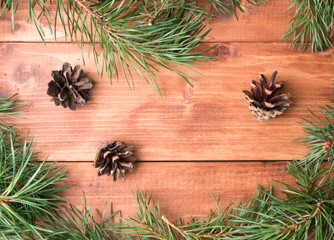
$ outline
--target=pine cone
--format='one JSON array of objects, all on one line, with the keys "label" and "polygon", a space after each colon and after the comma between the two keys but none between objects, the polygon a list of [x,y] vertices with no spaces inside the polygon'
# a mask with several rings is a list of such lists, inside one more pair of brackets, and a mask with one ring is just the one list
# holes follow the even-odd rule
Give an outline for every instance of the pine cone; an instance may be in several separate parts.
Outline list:
[{"label": "pine cone", "polygon": [[100,176],[104,174],[110,175],[111,173],[113,176],[113,180],[116,182],[119,178],[120,174],[125,181],[126,177],[124,173],[133,171],[133,164],[136,160],[132,154],[133,148],[132,146],[126,145],[122,142],[116,141],[110,141],[101,145],[99,149],[95,160],[94,165],[97,169],[99,166],[98,175]]},{"label": "pine cone", "polygon": [[278,83],[274,83],[275,78],[277,74],[276,70],[272,75],[272,76],[268,84],[268,79],[261,73],[260,84],[253,79],[251,86],[251,92],[244,90],[242,91],[246,94],[246,99],[249,103],[249,107],[253,116],[260,121],[264,120],[268,120],[282,114],[291,104],[290,97],[290,93],[284,94],[280,94],[280,90],[286,85],[287,81],[279,81]]},{"label": "pine cone", "polygon": [[84,75],[83,71],[80,67],[80,65],[75,66],[74,71],[70,64],[66,62],[63,65],[62,70],[58,71],[52,71],[52,80],[48,83],[48,87],[47,94],[52,97],[52,102],[53,100],[56,106],[62,105],[65,108],[69,107],[72,110],[76,110],[76,105],[84,106],[89,99],[88,92],[92,87],[92,80],[88,78],[83,76]]}]

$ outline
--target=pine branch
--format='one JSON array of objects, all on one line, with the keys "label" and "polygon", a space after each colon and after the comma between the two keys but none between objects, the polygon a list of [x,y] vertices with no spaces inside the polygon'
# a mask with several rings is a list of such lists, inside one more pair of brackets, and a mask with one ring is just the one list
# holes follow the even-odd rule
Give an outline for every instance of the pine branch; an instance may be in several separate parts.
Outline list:
[{"label": "pine branch", "polygon": [[[207,0],[207,1],[211,6],[210,15],[208,16],[212,17],[213,11],[214,10],[221,16],[226,20],[227,20],[226,16],[231,17],[234,15],[238,20],[237,14],[237,10],[238,10],[242,12],[246,11],[243,9],[247,8],[245,4],[243,4],[241,0],[232,0],[228,1],[220,0]],[[255,6],[258,6],[262,4],[265,4],[265,1],[261,0],[247,0],[247,2]]]},{"label": "pine branch", "polygon": [[[98,72],[99,61],[101,61],[100,73],[106,72],[112,80],[114,75],[118,79],[121,72],[127,81],[130,88],[134,90],[134,82],[135,74],[152,85],[158,95],[161,95],[156,79],[157,67],[165,68],[175,73],[191,85],[190,80],[196,80],[182,71],[194,71],[189,68],[194,62],[205,60],[211,60],[215,58],[202,55],[212,48],[201,51],[195,50],[206,36],[210,30],[203,31],[205,27],[204,20],[208,13],[194,1],[174,0],[162,0],[161,2],[154,0],[139,1],[135,0],[115,0],[101,1],[67,0],[65,4],[62,0],[56,0],[56,9],[54,19],[50,14],[48,8],[43,0],[29,0],[29,21],[34,23],[41,37],[44,41],[45,34],[40,22],[41,17],[45,19],[51,31],[56,35],[57,22],[61,23],[66,34],[70,36],[72,42],[77,44],[83,52],[85,46],[91,46]],[[20,1],[10,0],[4,2],[0,11],[0,18],[5,10],[11,11],[13,22],[15,13]]]},{"label": "pine branch", "polygon": [[[234,14],[238,20],[237,11],[238,10],[241,12],[245,12],[245,8],[247,8],[245,4],[243,4],[241,0],[232,0],[229,2],[227,2],[223,0],[207,0],[210,4],[212,7],[212,9],[215,9],[218,13],[220,15],[225,19],[226,19],[225,16],[227,16],[232,17]],[[247,2],[255,6],[258,6],[262,4],[265,4],[265,1],[261,0],[247,0]]]},{"label": "pine branch", "polygon": [[241,225],[235,227],[231,234],[236,234],[237,239],[307,239],[314,234],[314,239],[332,239],[334,235],[334,228],[332,216],[333,214],[333,192],[334,188],[333,179],[330,175],[331,167],[327,166],[320,175],[319,168],[315,165],[300,166],[300,164],[294,161],[284,170],[296,178],[296,187],[283,183],[284,189],[280,188],[276,189],[287,196],[284,198],[275,197],[270,191],[265,191],[259,190],[258,196],[254,198],[257,202],[261,203],[262,207],[253,204],[240,208],[240,211],[253,214],[249,218],[242,214],[234,214],[232,221]]},{"label": "pine branch", "polygon": [[[156,66],[160,66],[176,73],[182,78],[190,84],[189,79],[196,80],[191,77],[176,69],[175,67],[180,67],[188,70],[189,63],[195,62],[201,60],[211,60],[214,58],[202,56],[208,49],[203,52],[195,52],[193,51],[205,37],[209,31],[201,33],[205,26],[203,22],[206,12],[194,3],[181,0],[164,1],[160,4],[154,1],[140,2],[133,0],[125,1],[121,0],[115,1],[97,1],[86,4],[78,0],[74,2],[80,7],[68,6],[62,9],[71,16],[67,26],[71,36],[72,42],[76,42],[82,50],[86,45],[91,45],[96,64],[98,64],[99,58],[99,50],[102,50],[102,73],[106,70],[111,80],[115,74],[118,79],[121,71],[127,81],[130,88],[134,89],[134,73],[143,78],[152,85],[158,95],[161,95],[160,91],[156,82],[156,77],[154,72],[157,71]],[[92,18],[87,18],[89,14]]]},{"label": "pine branch", "polygon": [[[172,222],[160,211],[159,202],[155,203],[150,196],[137,190],[135,198],[138,205],[136,217],[128,219],[123,219],[123,223],[115,224],[104,224],[111,219],[104,220],[105,210],[101,218],[101,224],[97,224],[91,217],[91,209],[87,210],[85,203],[84,203],[82,212],[75,208],[67,211],[69,218],[62,214],[56,216],[56,223],[50,222],[47,229],[53,233],[54,239],[64,238],[69,239],[99,239],[106,234],[113,234],[108,239],[137,239],[181,240],[185,239],[189,240],[214,239],[295,239],[313,239],[317,240],[330,239],[334,238],[334,223],[333,219],[334,209],[334,180],[331,176],[331,168],[327,165],[320,170],[316,165],[302,167],[294,160],[285,171],[296,178],[296,186],[280,183],[286,188],[275,188],[287,196],[283,198],[274,196],[271,185],[264,191],[259,187],[256,195],[246,202],[240,201],[234,209],[231,202],[222,212],[218,207],[220,198],[216,199],[217,208],[204,218],[187,223],[182,219],[176,222]],[[114,217],[113,212],[109,217]],[[94,233],[90,230],[94,228]]]},{"label": "pine branch", "polygon": [[326,166],[319,169],[317,165],[307,165],[302,167],[294,160],[285,171],[296,179],[296,187],[285,183],[280,183],[286,188],[275,188],[287,196],[284,198],[274,196],[271,185],[264,191],[259,187],[256,195],[246,202],[240,201],[234,209],[231,203],[222,213],[219,209],[219,198],[217,201],[217,208],[213,211],[208,216],[197,221],[193,220],[186,225],[182,218],[177,222],[171,222],[166,216],[161,213],[158,202],[157,204],[149,197],[144,193],[137,191],[136,197],[138,208],[136,217],[125,220],[126,224],[121,226],[119,230],[123,232],[126,231],[125,239],[185,239],[189,240],[210,239],[239,239],[243,240],[250,239],[315,239],[319,240],[324,239],[332,239],[334,236],[334,223],[333,219],[334,209],[334,179],[330,176],[331,170],[330,166]]},{"label": "pine branch", "polygon": [[291,45],[293,49],[297,44],[300,44],[298,48],[301,52],[305,50],[309,42],[311,43],[312,52],[319,50],[323,51],[332,46],[331,38],[334,33],[334,2],[331,0],[292,0],[291,5],[288,10],[294,7],[296,8],[294,18],[291,19],[289,28],[283,37],[285,40],[292,39]]},{"label": "pine branch", "polygon": [[[303,165],[305,161],[310,162],[310,164],[315,164],[320,165],[324,160],[328,160],[334,167],[334,145],[333,147],[334,139],[334,125],[333,121],[334,117],[334,108],[330,105],[324,106],[317,106],[321,111],[321,116],[317,115],[309,110],[312,116],[316,120],[309,120],[305,119],[300,123],[303,127],[306,135],[300,138],[296,139],[298,144],[306,144],[308,145],[306,149],[311,151],[306,155],[301,162]],[[330,104],[333,104],[334,102],[332,99]]]},{"label": "pine branch", "polygon": [[46,215],[51,215],[54,209],[60,207],[60,203],[64,201],[61,197],[57,196],[58,192],[65,188],[55,186],[55,184],[64,179],[65,171],[54,163],[36,162],[32,140],[28,143],[28,136],[23,143],[14,135],[10,134],[9,139],[2,131],[0,134],[0,194],[0,235],[5,239],[21,239],[22,237],[31,238],[34,236],[42,237],[40,228],[36,225],[36,221]]},{"label": "pine branch", "polygon": [[46,229],[50,232],[49,239],[59,239],[59,237],[69,239],[100,239],[111,233],[109,239],[164,239],[168,240],[179,239],[195,240],[208,239],[239,239],[243,240],[254,239],[313,239],[317,240],[330,239],[334,238],[334,223],[333,219],[334,209],[334,179],[331,175],[332,169],[330,164],[320,166],[304,161],[304,166],[293,160],[284,171],[296,179],[296,185],[290,185],[286,183],[278,182],[283,188],[274,188],[286,197],[278,197],[273,194],[273,185],[264,190],[259,187],[255,196],[246,202],[242,200],[235,205],[231,202],[222,212],[219,208],[220,197],[216,200],[217,208],[210,212],[208,216],[198,220],[191,219],[188,224],[181,218],[175,222],[171,222],[160,210],[159,203],[154,201],[151,196],[138,190],[135,197],[138,207],[136,216],[128,219],[122,219],[124,223],[110,224],[111,218],[116,215],[111,213],[109,218],[105,218],[106,207],[100,219],[101,224],[96,223],[91,214],[91,209],[87,210],[85,200],[81,211],[72,207],[67,211],[67,215],[57,214],[47,225]]},{"label": "pine branch", "polygon": [[[157,239],[162,240],[171,239],[178,239],[179,234],[175,233],[163,219],[159,206],[159,202],[155,203],[150,196],[137,190],[135,198],[137,203],[138,208],[136,216],[129,219],[121,219],[125,222],[119,227],[119,231],[125,232],[124,239]],[[153,207],[153,211],[151,211],[150,207]]]},{"label": "pine branch", "polygon": [[18,109],[19,109],[26,106],[21,103],[23,103],[18,97],[16,93],[15,95],[14,95],[10,97],[0,96],[0,118],[1,116],[0,123],[0,130],[4,131],[8,133],[15,133],[18,129],[13,125],[3,120],[2,118],[6,118],[11,117],[17,118],[17,114],[24,112],[22,111],[18,111]]},{"label": "pine branch", "polygon": [[[103,20],[101,16],[96,12],[92,10],[89,6],[85,5],[85,3],[83,1],[79,0],[73,0],[74,4],[80,9],[82,9],[86,12],[93,18],[97,21],[100,22],[104,21]],[[99,25],[102,27],[103,29],[103,25]]]},{"label": "pine branch", "polygon": [[107,203],[105,206],[102,215],[96,210],[99,217],[97,222],[92,215],[92,207],[87,208],[85,194],[83,196],[83,201],[81,210],[80,210],[74,206],[70,205],[70,207],[65,209],[65,213],[57,211],[58,212],[54,212],[54,216],[48,217],[48,219],[42,223],[42,227],[47,230],[45,236],[46,239],[51,240],[68,239],[75,240],[79,239],[84,240],[93,240],[107,239],[109,240],[118,239],[115,234],[116,228],[115,229],[112,223],[112,220],[118,212],[112,212],[112,203],[110,206],[110,213],[108,217],[106,216],[107,212]]},{"label": "pine branch", "polygon": [[[175,73],[192,87],[191,81],[197,80],[189,74],[195,71],[190,68],[196,62],[216,59],[205,55],[211,48],[207,48],[201,51],[197,48],[211,30],[205,30],[204,20],[212,15],[198,5],[197,1],[189,0],[147,0],[143,1],[131,0],[110,0],[106,1],[92,0],[69,0],[65,1],[57,0],[56,5],[55,16],[51,15],[48,9],[47,1],[41,0],[28,0],[28,21],[33,22],[44,43],[45,34],[41,22],[42,17],[57,40],[57,25],[60,21],[66,35],[70,36],[71,42],[76,43],[83,53],[85,46],[91,48],[97,69],[102,76],[105,71],[111,80],[115,77],[119,79],[121,72],[131,89],[135,89],[134,78],[142,78],[152,85],[157,95],[162,96],[156,80],[156,72],[163,68]],[[237,8],[243,11],[243,5],[240,0],[231,0],[230,4],[220,0],[207,0],[220,15],[232,15]],[[0,17],[6,10],[11,12],[13,29],[14,31],[14,17],[20,1],[12,0],[1,0]],[[253,4],[263,3],[262,0],[248,0]]]},{"label": "pine branch", "polygon": [[[37,162],[36,155],[34,151],[33,141],[32,137],[29,142],[27,137],[23,140],[18,138],[18,130],[1,118],[0,143],[0,239],[34,239],[39,236],[42,240],[42,234],[45,230],[39,227],[35,222],[47,215],[51,215],[53,210],[60,207],[60,203],[65,200],[57,195],[64,188],[55,186],[60,181],[64,179],[65,171],[54,163]],[[21,101],[15,95],[9,98],[5,97],[0,97],[0,117],[15,117],[15,114],[20,112],[17,109],[23,106]]]}]

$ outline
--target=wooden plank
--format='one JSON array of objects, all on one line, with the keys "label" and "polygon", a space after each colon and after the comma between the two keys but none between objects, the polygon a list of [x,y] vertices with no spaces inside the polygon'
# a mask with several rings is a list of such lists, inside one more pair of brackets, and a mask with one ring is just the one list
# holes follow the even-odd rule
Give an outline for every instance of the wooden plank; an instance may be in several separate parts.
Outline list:
[{"label": "wooden plank", "polygon": [[273,1],[267,1],[267,3],[258,7],[248,3],[247,1],[243,1],[247,7],[244,13],[239,12],[237,13],[238,19],[234,18],[231,18],[226,21],[219,15],[215,14],[210,25],[209,26],[213,29],[208,36],[206,41],[217,42],[283,42],[282,36],[285,34],[289,26],[289,21],[294,17],[294,8],[286,11],[290,6],[290,2],[285,0],[277,0]]},{"label": "wooden plank", "polygon": [[[281,38],[288,28],[288,21],[292,18],[294,13],[293,9],[283,13],[289,7],[290,2],[286,0],[277,0],[275,1],[268,1],[268,3],[260,7],[256,7],[244,1],[247,7],[244,13],[239,12],[238,15],[239,21],[235,18],[230,18],[227,23],[220,15],[216,14],[213,16],[211,25],[209,27],[213,28],[212,32],[207,36],[207,41],[222,42],[283,42]],[[10,13],[5,13],[0,19],[0,41],[20,41],[27,42],[35,41],[40,42],[41,40],[33,24],[27,22],[28,16],[28,6],[27,1],[20,1],[20,6],[15,17],[15,32],[11,30],[12,26]],[[51,34],[46,21],[41,21],[45,35],[46,41],[54,41],[54,35]],[[64,31],[59,21],[56,33],[58,37],[58,41],[64,41]],[[53,10],[51,10],[56,8],[51,6],[50,11],[53,15]],[[205,3],[207,1],[203,0],[201,1]]]},{"label": "wooden plank", "polygon": [[[6,60],[0,66],[1,94],[11,94],[18,92],[20,96],[28,105],[28,113],[21,115],[29,118],[25,120],[12,120],[24,130],[34,130],[38,150],[51,155],[50,160],[70,161],[74,159],[82,161],[93,161],[98,146],[106,140],[121,140],[135,146],[137,159],[142,161],[217,160],[289,160],[293,158],[299,159],[306,153],[303,146],[293,144],[292,139],[303,136],[302,129],[296,122],[301,118],[310,117],[307,108],[316,109],[314,103],[325,104],[333,97],[330,79],[334,77],[334,50],[329,50],[323,53],[293,53],[283,44],[264,43],[258,44],[221,44],[208,54],[219,54],[218,61],[206,62],[196,65],[196,70],[204,74],[194,84],[194,88],[189,87],[182,79],[163,69],[159,69],[158,79],[164,98],[158,99],[149,85],[142,80],[135,81],[137,88],[132,93],[128,88],[123,76],[111,88],[107,76],[102,79],[98,76],[92,59],[87,60],[84,70],[96,83],[91,91],[91,101],[84,107],[79,108],[76,112],[54,106],[46,92],[51,70],[60,69],[63,62],[68,61],[74,65],[80,63],[81,55],[76,46],[69,44],[48,44],[47,48],[39,44],[2,44],[0,46],[0,57]],[[287,90],[292,96],[293,105],[284,115],[266,122],[259,122],[251,117],[247,104],[241,91],[250,88],[250,80],[257,79],[260,73],[271,74],[275,69],[279,72],[277,79],[288,81]]]},{"label": "wooden plank", "polygon": [[63,163],[68,170],[68,179],[61,185],[71,186],[71,188],[62,192],[62,196],[66,197],[74,205],[81,208],[83,190],[85,193],[88,206],[92,205],[96,208],[102,211],[105,202],[112,202],[115,210],[121,210],[123,217],[134,216],[136,207],[135,201],[131,192],[138,189],[152,195],[153,199],[158,199],[161,207],[162,213],[167,215],[168,218],[175,219],[178,217],[187,217],[191,215],[196,218],[202,217],[208,214],[210,209],[216,208],[214,199],[211,191],[218,197],[221,193],[222,199],[220,207],[226,207],[230,200],[239,201],[242,194],[247,199],[256,193],[257,184],[264,188],[274,183],[273,179],[293,184],[294,180],[291,176],[282,171],[281,168],[285,167],[286,163],[282,162],[262,162],[240,163],[206,162],[183,162],[173,163],[169,162],[135,163],[134,171],[128,174],[125,181],[121,179],[117,182],[113,182],[110,176],[104,176],[98,177],[97,172],[90,163],[75,162]]}]

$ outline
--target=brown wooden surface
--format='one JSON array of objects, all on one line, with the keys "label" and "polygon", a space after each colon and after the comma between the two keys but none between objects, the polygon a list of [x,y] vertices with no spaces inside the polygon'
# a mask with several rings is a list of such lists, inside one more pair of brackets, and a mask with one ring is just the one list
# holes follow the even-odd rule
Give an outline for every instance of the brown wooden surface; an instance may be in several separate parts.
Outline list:
[{"label": "brown wooden surface", "polygon": [[[97,147],[104,141],[116,139],[125,141],[135,146],[137,158],[142,161],[246,160],[286,160],[303,157],[305,146],[295,146],[291,140],[302,135],[302,129],[296,123],[300,118],[310,116],[305,109],[314,107],[314,103],[325,104],[332,95],[332,91],[330,79],[334,76],[333,59],[334,50],[329,50],[324,53],[307,53],[302,54],[291,52],[284,43],[245,43],[221,44],[210,53],[219,55],[218,61],[206,62],[196,65],[196,69],[204,74],[191,88],[181,79],[165,70],[161,70],[158,81],[164,97],[160,101],[151,88],[142,80],[136,80],[137,90],[131,92],[123,78],[111,88],[107,77],[100,79],[96,72],[93,60],[88,60],[84,70],[96,82],[91,94],[91,101],[84,107],[80,108],[75,112],[55,106],[46,93],[51,71],[60,68],[64,60],[75,64],[80,63],[81,52],[73,44],[48,44],[47,48],[39,44],[3,43],[0,46],[0,57],[7,60],[0,67],[1,85],[5,87],[0,91],[11,93],[18,92],[29,106],[26,120],[14,120],[17,124],[26,130],[35,130],[37,145],[45,154],[50,154],[49,160],[68,161],[93,161]],[[279,70],[278,80],[288,80],[287,91],[291,93],[293,104],[284,115],[270,121],[259,122],[252,118],[242,91],[250,88],[250,81],[258,78],[259,73],[271,74],[275,70]]]},{"label": "brown wooden surface", "polygon": [[[116,210],[121,209],[124,217],[134,213],[135,205],[131,192],[138,187],[159,198],[164,213],[171,218],[178,216],[202,216],[215,206],[210,190],[217,194],[223,194],[224,206],[231,198],[238,200],[242,194],[248,197],[255,192],[257,182],[264,187],[275,179],[292,183],[292,179],[280,169],[285,166],[285,161],[264,163],[258,161],[299,159],[305,154],[304,146],[295,146],[291,140],[303,135],[302,128],[295,122],[304,117],[310,117],[305,109],[310,108],[316,111],[315,103],[326,104],[333,95],[330,79],[334,77],[334,49],[329,49],[323,53],[319,52],[312,54],[308,51],[302,54],[291,50],[281,39],[293,12],[281,13],[290,5],[288,0],[277,0],[259,8],[251,7],[244,14],[238,13],[239,21],[232,19],[227,23],[219,17],[214,18],[212,24],[213,29],[202,49],[218,44],[208,55],[218,55],[217,61],[196,64],[195,69],[203,74],[191,88],[180,78],[163,69],[156,75],[164,98],[158,99],[150,86],[140,79],[135,79],[136,91],[129,91],[123,76],[118,83],[115,79],[111,87],[107,77],[100,78],[96,72],[93,60],[86,57],[85,73],[96,83],[91,91],[91,101],[75,112],[55,106],[46,94],[51,71],[61,68],[62,63],[67,61],[73,64],[81,64],[82,58],[79,49],[74,45],[62,42],[54,43],[48,34],[46,47],[42,44],[34,26],[26,22],[27,14],[24,6],[18,10],[15,23],[16,31],[12,33],[9,13],[0,19],[0,95],[18,93],[28,106],[28,112],[20,115],[28,119],[17,119],[13,121],[26,132],[30,129],[35,131],[36,149],[42,151],[41,159],[49,155],[49,160],[55,160],[66,166],[69,172],[66,184],[74,188],[63,192],[63,196],[68,198],[79,207],[81,203],[82,191],[86,192],[88,202],[101,209],[105,201],[113,201]],[[292,95],[293,104],[283,116],[261,123],[252,118],[241,90],[250,88],[251,79],[258,80],[260,72],[269,75],[275,70],[279,70],[278,79],[288,81],[287,91]],[[139,162],[135,166],[135,171],[129,175],[126,181],[112,182],[110,177],[98,177],[92,163],[98,146],[106,140],[122,140],[135,146],[135,154]],[[58,36],[64,35],[59,29]]]},{"label": "brown wooden surface", "polygon": [[102,210],[106,202],[113,202],[114,211],[118,210],[122,210],[122,217],[134,216],[136,208],[136,203],[131,192],[135,192],[137,188],[142,191],[146,191],[155,199],[159,199],[160,206],[163,214],[167,215],[168,218],[175,219],[180,216],[187,216],[191,215],[196,218],[199,218],[209,214],[209,210],[216,207],[215,201],[211,191],[217,196],[221,195],[221,200],[220,207],[225,208],[233,198],[234,202],[240,201],[241,194],[247,199],[256,193],[257,183],[264,188],[273,183],[273,179],[285,182],[293,182],[292,178],[281,170],[286,164],[283,162],[270,163],[268,162],[248,162],[239,163],[217,162],[141,162],[137,164],[134,172],[127,174],[128,178],[124,181],[120,179],[116,184],[106,177],[98,177],[91,164],[84,162],[64,163],[68,170],[68,180],[63,184],[72,186],[72,188],[64,191],[63,196],[69,199],[71,203],[77,206],[81,206],[82,202],[82,194],[84,190],[87,197],[87,205],[92,205],[98,209]]}]

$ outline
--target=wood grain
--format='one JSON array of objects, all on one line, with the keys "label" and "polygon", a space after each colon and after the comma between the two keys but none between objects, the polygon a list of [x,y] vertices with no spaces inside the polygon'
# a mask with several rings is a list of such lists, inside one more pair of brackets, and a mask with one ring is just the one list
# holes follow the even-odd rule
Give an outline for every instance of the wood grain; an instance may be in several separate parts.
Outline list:
[{"label": "wood grain", "polygon": [[[296,123],[301,117],[308,117],[307,108],[316,109],[314,103],[327,104],[332,95],[332,91],[330,79],[334,76],[334,50],[329,50],[324,53],[304,54],[291,53],[284,44],[221,44],[209,54],[219,54],[218,61],[197,64],[195,69],[204,74],[191,89],[183,80],[163,69],[158,73],[158,82],[164,95],[163,99],[158,99],[149,85],[142,80],[136,82],[136,91],[130,92],[123,77],[111,87],[107,76],[102,79],[96,74],[93,60],[88,60],[84,71],[96,82],[91,92],[91,101],[84,107],[79,108],[76,112],[54,106],[46,94],[47,84],[50,80],[51,70],[60,69],[63,62],[80,63],[80,53],[76,47],[70,44],[50,44],[46,47],[37,44],[0,44],[0,57],[6,60],[6,64],[0,65],[1,93],[11,94],[17,92],[28,105],[28,113],[24,114],[27,120],[15,120],[15,123],[25,130],[34,130],[38,149],[50,155],[50,160],[69,161],[74,159],[82,161],[93,161],[98,145],[108,140],[123,140],[135,146],[137,158],[142,161],[215,160],[287,160],[303,157],[303,146],[295,146],[291,140],[303,135],[302,130]],[[271,74],[274,70],[278,70],[278,80],[288,80],[287,92],[292,95],[293,105],[283,116],[263,123],[251,118],[247,104],[241,91],[250,88],[250,80],[257,79],[260,73]]]},{"label": "wood grain", "polygon": [[[84,69],[88,76],[94,80],[95,85],[91,92],[91,101],[84,107],[79,108],[76,112],[54,106],[46,94],[51,71],[61,68],[63,62],[68,61],[74,65],[81,63],[81,54],[73,44],[49,44],[45,47],[39,43],[27,44],[1,43],[0,48],[0,58],[6,60],[0,67],[1,94],[11,94],[17,92],[28,105],[28,113],[24,114],[27,120],[15,120],[16,124],[26,130],[34,130],[38,150],[50,155],[49,160],[68,161],[74,160],[93,161],[98,146],[106,140],[122,140],[135,146],[137,159],[141,161],[251,160],[289,160],[293,158],[299,159],[306,153],[303,146],[294,146],[292,139],[303,136],[302,129],[296,122],[301,118],[311,116],[305,109],[310,108],[316,110],[315,103],[326,105],[333,95],[330,79],[334,77],[334,50],[330,49],[323,53],[292,53],[284,43],[264,43],[220,44],[208,54],[219,55],[218,61],[206,62],[196,65],[196,70],[204,74],[194,84],[194,88],[189,87],[182,79],[163,69],[159,69],[158,80],[164,99],[158,99],[149,85],[142,80],[136,80],[136,91],[130,92],[122,75],[118,84],[115,80],[111,88],[107,77],[99,78],[92,59],[87,59]],[[241,91],[250,88],[250,80],[257,79],[260,73],[270,75],[274,70],[278,70],[278,80],[288,80],[287,90],[292,96],[293,106],[282,116],[263,123],[251,118],[247,104]]]},{"label": "wood grain", "polygon": [[222,195],[220,207],[226,207],[230,200],[239,201],[242,194],[247,199],[256,193],[257,182],[263,188],[274,183],[273,179],[286,182],[294,185],[294,179],[280,169],[286,166],[284,162],[243,163],[203,162],[198,163],[194,162],[181,162],[175,163],[169,162],[135,163],[134,171],[127,174],[127,178],[125,181],[121,179],[116,183],[112,181],[111,177],[104,176],[98,177],[97,172],[90,163],[74,162],[63,163],[68,170],[68,179],[62,184],[73,187],[62,192],[62,195],[70,200],[71,203],[78,207],[81,207],[83,190],[85,193],[88,206],[92,205],[96,208],[102,211],[104,207],[105,202],[113,203],[114,210],[121,210],[123,217],[131,216],[135,216],[136,204],[131,191],[138,189],[152,195],[155,200],[158,199],[161,207],[162,213],[167,215],[168,218],[175,219],[178,217],[187,217],[191,215],[196,218],[199,218],[209,214],[209,210],[216,207],[214,199],[211,191],[217,196]]},{"label": "wood grain", "polygon": [[[130,92],[123,75],[110,86],[108,77],[99,78],[92,59],[86,59],[85,73],[94,80],[94,87],[91,91],[91,101],[75,112],[55,106],[46,94],[51,71],[59,69],[65,61],[75,64],[82,64],[82,55],[75,45],[64,43],[64,31],[58,26],[58,43],[53,43],[54,36],[49,33],[46,23],[42,22],[46,35],[47,47],[43,46],[34,25],[27,22],[27,1],[20,1],[21,6],[15,17],[15,32],[11,31],[11,21],[9,12],[0,18],[0,95],[19,93],[20,98],[26,102],[28,112],[20,115],[27,118],[11,120],[26,132],[30,130],[35,131],[36,151],[42,151],[41,159],[49,155],[48,160],[58,161],[68,169],[68,179],[62,184],[73,187],[61,193],[76,206],[81,207],[82,192],[85,191],[88,203],[102,210],[106,201],[113,201],[115,210],[121,210],[124,217],[135,214],[135,203],[131,191],[138,188],[159,199],[162,211],[170,219],[189,216],[200,217],[207,215],[215,205],[210,189],[217,195],[222,194],[222,208],[233,198],[237,202],[242,194],[247,198],[256,193],[256,184],[266,187],[273,179],[292,184],[295,180],[281,170],[286,162],[262,162],[258,161],[299,159],[306,153],[303,146],[295,146],[291,140],[303,135],[302,128],[296,123],[301,117],[308,118],[307,107],[318,112],[314,104],[326,104],[333,96],[330,79],[334,77],[334,50],[330,49],[323,53],[299,53],[290,50],[281,38],[288,26],[288,21],[293,17],[293,9],[283,14],[284,10],[291,4],[289,0],[274,0],[261,7],[249,6],[245,13],[238,13],[239,20],[231,19],[227,23],[216,13],[211,24],[212,29],[201,49],[220,44],[207,54],[218,57],[217,61],[197,63],[194,68],[204,76],[193,75],[199,79],[192,88],[177,76],[159,68],[158,81],[164,98],[158,99],[149,85],[142,80],[135,79],[136,90]],[[292,95],[293,104],[283,116],[261,123],[252,118],[241,90],[250,88],[251,79],[258,80],[260,72],[269,75],[275,70],[279,70],[278,79],[288,81],[287,91]],[[97,177],[97,169],[93,169],[92,164],[98,146],[106,140],[121,140],[134,145],[137,159],[134,172],[129,174],[127,180],[114,183],[110,177]],[[223,162],[227,160],[240,160],[244,162]],[[245,162],[254,159],[258,162]]]},{"label": "wood grain", "polygon": [[[259,7],[256,7],[250,4],[245,0],[244,2],[247,7],[244,13],[238,12],[238,20],[235,18],[229,18],[227,23],[221,16],[216,13],[214,15],[211,23],[208,27],[212,28],[211,32],[207,37],[207,41],[214,42],[284,42],[281,38],[288,28],[288,23],[293,16],[294,12],[292,9],[284,13],[285,10],[290,6],[290,2],[286,0],[282,0],[268,1],[268,3]],[[27,22],[28,16],[28,5],[27,1],[20,1],[20,6],[15,16],[14,33],[12,29],[11,17],[10,13],[5,13],[0,19],[0,41],[38,42],[42,41],[33,24]],[[49,42],[54,42],[54,36],[48,28],[47,21],[41,21],[45,35],[45,40]],[[56,32],[58,41],[64,41],[64,31],[59,21]],[[53,14],[55,7],[51,5],[50,10],[51,14]],[[201,4],[208,7],[205,0],[201,0]]]}]

